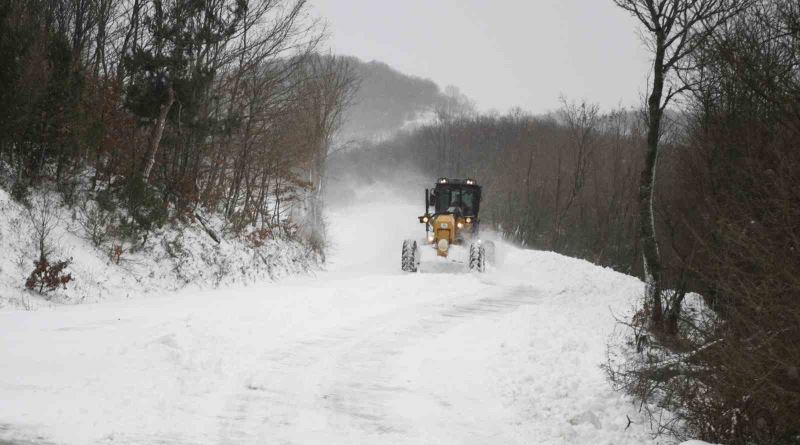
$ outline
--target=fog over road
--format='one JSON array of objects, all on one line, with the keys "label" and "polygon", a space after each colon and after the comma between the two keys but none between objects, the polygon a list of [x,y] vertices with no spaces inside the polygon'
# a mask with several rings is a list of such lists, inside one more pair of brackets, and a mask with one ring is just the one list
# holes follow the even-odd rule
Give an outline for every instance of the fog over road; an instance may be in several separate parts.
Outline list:
[{"label": "fog over road", "polygon": [[[633,406],[608,387],[601,369],[607,337],[613,329],[613,310],[623,310],[642,287],[637,279],[552,253],[525,250],[500,243],[497,266],[483,274],[467,273],[463,264],[424,261],[421,274],[399,272],[401,239],[425,233],[415,218],[422,210],[413,205],[382,204],[361,201],[330,211],[331,251],[326,272],[236,290],[195,291],[155,298],[64,307],[34,312],[0,312],[0,443],[117,444],[531,444],[535,443],[638,444],[651,442]],[[628,414],[636,423],[626,430]]]}]

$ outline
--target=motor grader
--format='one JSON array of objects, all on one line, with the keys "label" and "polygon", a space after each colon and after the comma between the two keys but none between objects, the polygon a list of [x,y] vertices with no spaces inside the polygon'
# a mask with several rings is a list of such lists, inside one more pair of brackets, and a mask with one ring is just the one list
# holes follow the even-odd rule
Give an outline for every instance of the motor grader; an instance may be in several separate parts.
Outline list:
[{"label": "motor grader", "polygon": [[479,214],[481,198],[481,187],[472,179],[438,178],[434,189],[425,189],[425,213],[418,217],[420,223],[425,224],[426,236],[422,241],[410,239],[403,242],[401,269],[407,272],[419,272],[423,249],[434,250],[437,257],[446,259],[452,256],[454,250],[469,248],[465,261],[453,260],[459,262],[466,262],[468,270],[480,272],[485,270],[487,260],[491,262],[494,255],[494,244],[490,241],[483,241],[480,237],[480,223]]}]

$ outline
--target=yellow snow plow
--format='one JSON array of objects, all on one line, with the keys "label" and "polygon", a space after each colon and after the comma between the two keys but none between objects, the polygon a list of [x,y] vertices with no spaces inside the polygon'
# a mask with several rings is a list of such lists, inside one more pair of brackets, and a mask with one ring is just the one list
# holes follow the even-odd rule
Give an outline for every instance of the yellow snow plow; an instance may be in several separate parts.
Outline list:
[{"label": "yellow snow plow", "polygon": [[433,190],[425,189],[425,213],[419,217],[420,223],[425,224],[426,237],[422,243],[412,239],[404,241],[402,255],[402,270],[408,272],[418,272],[422,254],[421,245],[432,248],[438,257],[449,258],[455,246],[469,246],[468,256],[466,260],[469,270],[483,272],[488,258],[491,262],[495,245],[489,241],[481,241],[479,229],[480,225],[479,212],[481,197],[481,188],[473,179],[459,179],[439,178]]}]

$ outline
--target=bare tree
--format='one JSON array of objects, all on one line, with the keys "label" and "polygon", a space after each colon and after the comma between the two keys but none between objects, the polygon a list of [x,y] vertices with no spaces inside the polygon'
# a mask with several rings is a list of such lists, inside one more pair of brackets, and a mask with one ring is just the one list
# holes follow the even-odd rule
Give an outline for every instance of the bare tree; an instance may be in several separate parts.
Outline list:
[{"label": "bare tree", "polygon": [[[594,104],[588,104],[584,101],[579,104],[568,102],[566,98],[561,97],[562,107],[560,115],[568,132],[569,140],[564,148],[569,151],[572,163],[572,168],[561,175],[565,149],[557,151],[557,175],[554,211],[554,225],[552,241],[552,248],[557,251],[561,237],[563,221],[583,189],[586,182],[586,177],[592,152],[596,147],[596,140],[597,126],[599,122],[599,107]],[[563,181],[567,181],[565,198],[562,206],[561,191]]]},{"label": "bare tree", "polygon": [[56,203],[52,196],[46,193],[42,193],[31,199],[30,205],[26,208],[27,216],[32,228],[32,236],[38,250],[39,261],[46,261],[48,256],[52,253],[51,236],[58,222]]},{"label": "bare tree", "polygon": [[639,184],[640,239],[646,288],[646,304],[651,306],[651,324],[655,327],[660,327],[663,316],[661,293],[661,282],[662,268],[655,230],[655,193],[656,171],[659,154],[659,145],[662,134],[662,122],[665,109],[676,96],[691,88],[692,84],[681,84],[672,81],[685,66],[691,55],[725,22],[752,4],[755,0],[613,0],[616,5],[633,15],[643,26],[646,43],[653,56],[652,76],[646,108],[647,134],[645,161]]},{"label": "bare tree", "polygon": [[327,56],[311,55],[305,64],[302,82],[303,86],[298,92],[298,102],[302,113],[306,116],[302,125],[310,155],[309,182],[312,188],[309,200],[312,232],[311,239],[321,238],[322,220],[321,198],[323,191],[323,176],[333,137],[340,126],[344,111],[351,101],[358,87],[358,80],[354,75],[349,61],[332,55]]}]

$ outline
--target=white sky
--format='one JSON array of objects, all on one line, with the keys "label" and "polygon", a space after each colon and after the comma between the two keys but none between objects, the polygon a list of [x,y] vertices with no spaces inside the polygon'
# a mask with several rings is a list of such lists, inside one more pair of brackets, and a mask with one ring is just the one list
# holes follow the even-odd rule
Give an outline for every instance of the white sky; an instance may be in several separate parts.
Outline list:
[{"label": "white sky", "polygon": [[403,72],[431,79],[441,86],[454,85],[475,101],[480,109],[504,111],[515,106],[537,113],[557,109],[561,93],[571,99],[584,99],[598,103],[605,109],[619,105],[640,105],[649,58],[638,36],[636,22],[623,11],[617,9],[610,0],[312,0],[314,14],[327,21],[330,35],[329,45],[335,53],[353,55],[365,60],[380,60]]}]

